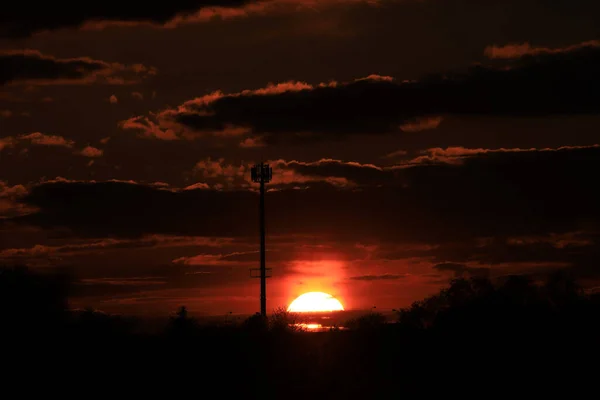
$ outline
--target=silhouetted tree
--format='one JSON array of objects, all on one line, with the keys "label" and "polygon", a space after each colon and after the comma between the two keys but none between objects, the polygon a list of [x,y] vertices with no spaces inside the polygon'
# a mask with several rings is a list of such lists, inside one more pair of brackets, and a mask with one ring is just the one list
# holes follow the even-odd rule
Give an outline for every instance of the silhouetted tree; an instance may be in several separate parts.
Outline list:
[{"label": "silhouetted tree", "polygon": [[113,315],[89,307],[82,310],[75,310],[71,312],[70,324],[74,331],[80,336],[92,336],[104,338],[111,337],[123,337],[130,334],[134,325],[133,320],[125,318],[119,315]]},{"label": "silhouetted tree", "polygon": [[177,311],[174,316],[170,317],[170,323],[168,329],[168,333],[172,335],[181,336],[189,336],[195,334],[197,331],[198,326],[196,320],[190,317],[189,317],[187,309],[185,306],[181,306]]},{"label": "silhouetted tree", "polygon": [[346,322],[346,326],[351,330],[360,331],[374,331],[379,329],[383,327],[386,322],[386,319],[384,315],[378,312],[370,312],[366,314],[352,319]]},{"label": "silhouetted tree", "polygon": [[530,276],[522,275],[511,275],[506,278],[503,284],[499,285],[497,290],[503,301],[507,305],[522,307],[528,307],[533,306],[541,300],[539,287],[536,285]]},{"label": "silhouetted tree", "polygon": [[556,308],[562,308],[572,306],[584,298],[584,292],[581,286],[578,284],[573,276],[564,270],[558,270],[549,275],[542,289],[549,302]]},{"label": "silhouetted tree", "polygon": [[306,330],[303,326],[303,320],[299,314],[288,312],[284,307],[278,307],[273,311],[269,317],[268,326],[269,324],[269,330],[276,333],[305,331]]},{"label": "silhouetted tree", "polygon": [[255,314],[246,319],[242,324],[242,329],[247,332],[252,333],[265,333],[268,329],[268,320],[263,317],[260,313],[255,313]]}]

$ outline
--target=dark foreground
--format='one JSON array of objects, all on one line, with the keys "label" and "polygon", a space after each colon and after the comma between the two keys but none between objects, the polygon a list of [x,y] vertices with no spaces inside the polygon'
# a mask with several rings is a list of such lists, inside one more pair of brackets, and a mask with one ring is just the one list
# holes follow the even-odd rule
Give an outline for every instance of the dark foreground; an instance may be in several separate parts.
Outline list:
[{"label": "dark foreground", "polygon": [[397,323],[385,324],[379,314],[369,314],[348,323],[350,330],[323,332],[297,332],[289,328],[290,315],[279,311],[266,323],[256,316],[237,326],[201,326],[181,312],[159,333],[141,332],[135,320],[89,311],[76,313],[64,311],[57,287],[38,277],[5,274],[0,281],[2,357],[1,398],[27,398],[34,395],[86,398],[97,397],[125,398],[129,397],[258,398],[397,398],[403,395],[430,397],[434,395],[488,398],[500,395],[541,397],[549,395],[574,397],[590,389],[595,393],[598,367],[600,301],[597,296],[584,294],[567,277],[556,275],[540,286],[523,277],[511,277],[495,284],[485,279],[458,279],[446,290],[399,313]]}]

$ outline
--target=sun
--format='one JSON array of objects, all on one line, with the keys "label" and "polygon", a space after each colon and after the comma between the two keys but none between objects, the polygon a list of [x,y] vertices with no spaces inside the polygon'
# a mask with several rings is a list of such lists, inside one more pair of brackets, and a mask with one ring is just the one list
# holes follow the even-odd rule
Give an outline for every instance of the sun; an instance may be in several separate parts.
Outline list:
[{"label": "sun", "polygon": [[301,295],[294,300],[288,307],[287,311],[292,312],[320,312],[341,311],[345,310],[340,301],[331,295],[323,292],[309,292]]}]

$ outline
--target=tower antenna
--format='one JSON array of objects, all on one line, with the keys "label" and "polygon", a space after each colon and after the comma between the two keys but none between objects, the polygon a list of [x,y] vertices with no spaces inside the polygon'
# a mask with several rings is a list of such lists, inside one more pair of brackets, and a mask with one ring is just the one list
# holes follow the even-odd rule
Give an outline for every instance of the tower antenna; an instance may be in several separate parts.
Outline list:
[{"label": "tower antenna", "polygon": [[266,251],[265,246],[266,241],[265,222],[265,184],[272,180],[272,168],[267,164],[262,163],[254,165],[251,169],[251,177],[252,181],[260,184],[259,216],[260,234],[260,261],[259,276],[252,275],[252,271],[256,271],[256,269],[251,270],[251,277],[260,277],[260,310],[262,318],[266,317],[266,278],[271,276],[267,276],[267,270],[270,275],[271,269],[267,269],[265,256]]}]

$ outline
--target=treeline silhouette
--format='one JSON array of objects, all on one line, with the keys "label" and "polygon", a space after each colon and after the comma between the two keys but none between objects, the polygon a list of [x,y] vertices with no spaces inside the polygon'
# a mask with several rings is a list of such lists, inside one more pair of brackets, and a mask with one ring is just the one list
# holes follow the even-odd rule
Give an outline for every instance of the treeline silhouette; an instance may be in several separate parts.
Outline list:
[{"label": "treeline silhouette", "polygon": [[388,398],[407,394],[425,396],[440,394],[491,396],[503,391],[524,394],[526,389],[537,395],[568,389],[569,396],[595,382],[600,328],[600,295],[584,292],[567,272],[561,271],[550,274],[541,283],[528,276],[510,276],[494,280],[476,277],[456,278],[437,294],[398,311],[397,320],[389,323],[381,313],[369,312],[344,324],[348,328],[316,333],[303,331],[300,317],[278,308],[266,320],[257,314],[238,324],[202,324],[181,307],[158,333],[144,330],[138,319],[107,314],[97,310],[69,310],[70,279],[67,274],[44,274],[21,267],[2,267],[0,271],[0,336],[2,340],[2,361],[8,372],[3,375],[2,391],[7,394],[12,384],[21,391],[39,390],[86,397],[90,395],[137,396],[164,393],[170,396],[294,398]]}]

